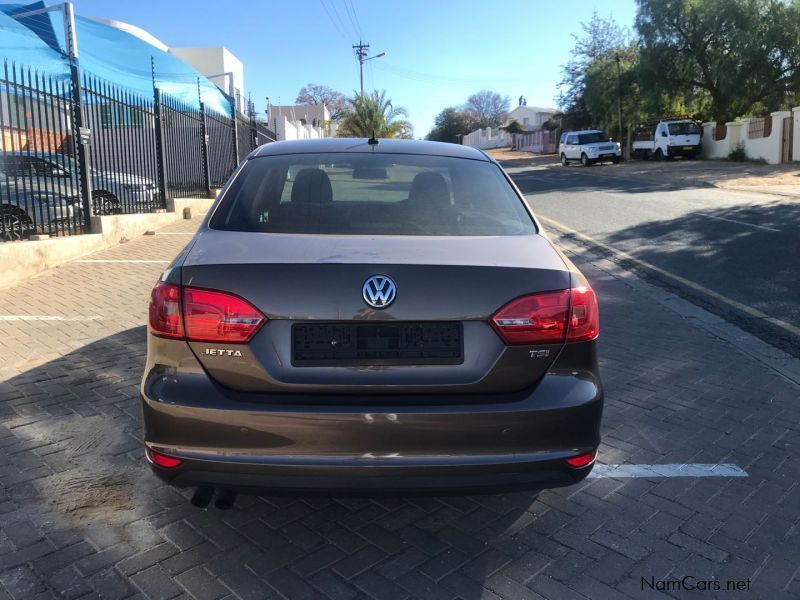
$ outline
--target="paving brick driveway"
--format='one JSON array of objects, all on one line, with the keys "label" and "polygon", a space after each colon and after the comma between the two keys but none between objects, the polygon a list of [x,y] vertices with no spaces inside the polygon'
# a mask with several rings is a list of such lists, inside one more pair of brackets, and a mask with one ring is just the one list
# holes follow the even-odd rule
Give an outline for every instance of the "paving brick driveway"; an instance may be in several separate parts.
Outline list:
[{"label": "paving brick driveway", "polygon": [[[750,473],[748,478],[595,479],[561,490],[495,496],[357,499],[240,497],[232,511],[200,510],[189,505],[185,495],[163,485],[147,471],[140,444],[140,413],[136,390],[145,352],[144,327],[147,293],[164,265],[157,262],[74,262],[0,294],[0,599],[13,598],[389,598],[650,598],[655,597],[800,598],[800,466],[800,402],[798,390],[724,342],[579,257],[575,257],[602,298],[602,370],[608,393],[600,463],[735,463]],[[188,239],[196,221],[172,226],[154,237],[148,236],[88,257],[93,260],[168,261]],[[702,580],[751,580],[749,592],[674,591],[664,594],[642,587],[642,577],[655,583],[686,575]]]}]

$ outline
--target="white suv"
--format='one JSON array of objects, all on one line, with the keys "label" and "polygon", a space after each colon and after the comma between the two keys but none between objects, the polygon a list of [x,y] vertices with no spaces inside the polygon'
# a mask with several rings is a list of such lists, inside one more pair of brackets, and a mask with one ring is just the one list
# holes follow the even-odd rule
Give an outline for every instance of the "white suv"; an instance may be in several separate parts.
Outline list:
[{"label": "white suv", "polygon": [[604,132],[597,130],[583,130],[585,131],[563,132],[560,139],[560,156],[562,165],[567,166],[570,161],[580,161],[582,165],[587,166],[605,160],[609,160],[616,164],[621,160],[622,153],[620,144],[611,140]]}]

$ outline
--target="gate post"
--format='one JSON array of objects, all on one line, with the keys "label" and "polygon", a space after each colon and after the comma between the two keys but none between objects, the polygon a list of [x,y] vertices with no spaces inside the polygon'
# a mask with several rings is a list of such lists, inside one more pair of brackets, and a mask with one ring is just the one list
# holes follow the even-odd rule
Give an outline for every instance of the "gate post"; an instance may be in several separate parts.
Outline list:
[{"label": "gate post", "polygon": [[210,198],[211,196],[210,174],[208,146],[209,137],[207,131],[207,127],[205,107],[204,103],[200,102],[200,109],[201,117],[200,122],[201,130],[200,135],[203,184],[206,192],[206,196]]},{"label": "gate post", "polygon": [[162,111],[161,94],[159,88],[154,88],[154,106],[155,128],[156,157],[157,167],[157,172],[159,191],[162,198],[162,202],[166,202],[167,196],[166,173]]},{"label": "gate post", "polygon": [[72,121],[72,135],[75,145],[78,162],[79,180],[82,204],[82,209],[84,213],[84,224],[86,232],[90,232],[92,212],[92,198],[88,144],[88,135],[83,134],[88,131],[85,127],[82,106],[82,91],[79,68],[77,64],[73,59],[70,66],[70,71],[72,87]]},{"label": "gate post", "polygon": [[233,137],[233,164],[234,170],[238,165],[240,160],[239,157],[238,120],[236,107],[232,105],[233,125],[232,131]]}]

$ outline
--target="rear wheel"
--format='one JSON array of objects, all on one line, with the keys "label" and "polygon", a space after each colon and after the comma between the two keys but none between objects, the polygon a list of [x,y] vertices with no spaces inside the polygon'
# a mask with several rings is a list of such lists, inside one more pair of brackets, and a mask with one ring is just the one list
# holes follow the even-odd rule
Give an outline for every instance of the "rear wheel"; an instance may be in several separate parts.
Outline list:
[{"label": "rear wheel", "polygon": [[564,153],[561,153],[560,160],[561,158],[561,165],[565,167],[569,165],[569,162],[566,157]]},{"label": "rear wheel", "polygon": [[121,207],[118,198],[110,192],[103,190],[92,191],[93,214],[98,215],[112,215],[121,213]]},{"label": "rear wheel", "polygon": [[28,237],[34,228],[33,222],[30,217],[24,210],[17,206],[5,204],[0,206],[0,240],[5,241],[16,241],[29,238]]}]

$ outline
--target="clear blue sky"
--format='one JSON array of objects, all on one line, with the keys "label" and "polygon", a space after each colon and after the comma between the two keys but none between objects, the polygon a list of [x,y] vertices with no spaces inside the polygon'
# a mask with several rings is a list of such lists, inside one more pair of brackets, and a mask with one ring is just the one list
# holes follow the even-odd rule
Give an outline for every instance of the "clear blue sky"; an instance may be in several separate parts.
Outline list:
[{"label": "clear blue sky", "polygon": [[327,85],[349,95],[358,87],[358,66],[350,46],[361,37],[371,45],[370,54],[386,51],[388,56],[365,63],[365,89],[386,89],[390,99],[408,110],[417,138],[427,134],[437,113],[447,106],[462,104],[470,94],[485,87],[510,96],[514,107],[520,94],[526,96],[529,105],[554,106],[561,66],[569,59],[573,33],[579,33],[581,21],[588,21],[595,10],[602,16],[613,16],[618,23],[630,28],[635,14],[635,0],[582,0],[571,2],[463,0],[455,1],[421,0],[386,1],[352,0],[355,17],[349,10],[351,0],[291,0],[263,2],[252,0],[143,0],[115,2],[104,0],[73,0],[78,14],[116,19],[142,27],[170,46],[226,46],[244,63],[246,92],[251,92],[258,111],[263,112],[267,95],[273,103],[292,104],[301,86],[310,82]]}]

